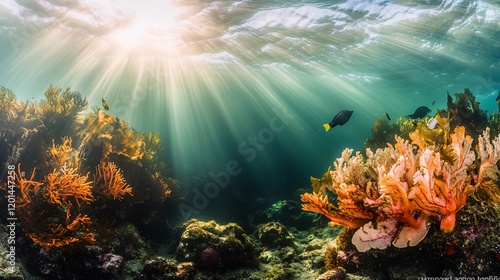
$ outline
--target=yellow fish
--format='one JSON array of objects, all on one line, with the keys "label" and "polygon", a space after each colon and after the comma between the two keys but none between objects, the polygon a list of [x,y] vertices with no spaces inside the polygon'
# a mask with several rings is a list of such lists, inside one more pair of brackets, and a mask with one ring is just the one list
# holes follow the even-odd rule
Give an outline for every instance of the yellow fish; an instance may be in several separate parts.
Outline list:
[{"label": "yellow fish", "polygon": [[106,101],[102,98],[102,104],[105,111],[106,109],[106,111],[110,109]]}]

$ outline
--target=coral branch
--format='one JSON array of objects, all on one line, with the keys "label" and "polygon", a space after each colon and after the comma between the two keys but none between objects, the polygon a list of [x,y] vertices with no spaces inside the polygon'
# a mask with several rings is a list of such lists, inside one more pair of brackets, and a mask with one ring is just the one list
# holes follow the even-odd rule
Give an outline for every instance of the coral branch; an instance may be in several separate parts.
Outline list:
[{"label": "coral branch", "polygon": [[89,232],[87,227],[91,224],[90,218],[86,215],[82,216],[79,214],[73,221],[65,226],[58,224],[54,226],[50,229],[51,233],[35,233],[29,234],[29,237],[37,244],[47,250],[72,245],[78,243],[83,243],[94,242],[96,241],[94,237],[93,233]]},{"label": "coral branch", "polygon": [[21,195],[17,197],[16,203],[16,207],[21,208],[25,207],[32,204],[32,198],[38,191],[43,184],[44,183],[34,181],[34,179],[36,168],[34,168],[32,172],[29,180],[26,180],[23,176],[20,168],[20,164],[18,164],[16,179],[17,184],[16,185],[19,190]]},{"label": "coral branch", "polygon": [[63,137],[60,145],[55,144],[54,139],[52,142],[52,147],[49,148],[49,151],[51,166],[58,168],[62,167],[64,165],[75,168],[78,167],[79,163],[78,153],[72,148],[72,139],[69,137]]},{"label": "coral branch", "polygon": [[478,153],[481,160],[481,163],[478,176],[478,185],[492,184],[494,182],[498,180],[498,176],[499,172],[497,165],[497,163],[500,158],[500,137],[498,136],[493,140],[493,144],[490,140],[490,130],[488,127],[483,133],[483,135],[478,137]]},{"label": "coral branch", "polygon": [[341,213],[337,211],[332,211],[334,208],[334,206],[328,202],[328,196],[316,193],[306,193],[301,196],[302,206],[302,210],[322,214],[331,220],[331,225],[340,225],[345,226],[351,228],[358,228],[371,218],[371,217],[364,214],[356,211],[358,209],[355,207],[346,210],[345,214]]},{"label": "coral branch", "polygon": [[89,203],[93,197],[91,191],[91,182],[87,182],[87,176],[81,176],[77,174],[77,168],[66,168],[64,165],[59,172],[55,171],[49,174],[47,177],[46,198],[50,203],[69,206],[69,198],[74,198],[77,204],[80,205],[79,201],[81,200],[86,203]]},{"label": "coral branch", "polygon": [[96,173],[94,176],[94,184],[96,192],[110,198],[121,200],[123,199],[126,194],[132,195],[132,189],[129,184],[128,185],[123,177],[121,170],[114,163],[110,162],[101,162],[96,168]]}]

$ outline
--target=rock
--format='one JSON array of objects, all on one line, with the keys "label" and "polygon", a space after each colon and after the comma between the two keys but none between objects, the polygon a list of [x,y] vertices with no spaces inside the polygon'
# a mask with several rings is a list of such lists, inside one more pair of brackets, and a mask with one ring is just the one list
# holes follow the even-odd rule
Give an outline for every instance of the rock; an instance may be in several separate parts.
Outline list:
[{"label": "rock", "polygon": [[262,243],[265,246],[272,248],[291,246],[293,247],[294,245],[293,239],[288,230],[284,225],[278,222],[270,222],[268,223],[259,225],[257,228],[257,234],[258,238]]},{"label": "rock", "polygon": [[257,254],[251,241],[240,226],[234,223],[230,223],[226,225],[219,225],[214,221],[204,222],[193,219],[178,227],[178,232],[182,231],[176,253],[176,259],[181,262],[193,262],[196,268],[202,270],[231,269],[247,267],[255,267],[258,263]]},{"label": "rock", "polygon": [[160,279],[185,280],[190,280],[195,278],[196,272],[194,268],[192,263],[180,263],[175,260],[170,259],[166,259],[162,257],[156,257],[148,261],[147,261],[142,271],[140,279],[149,279],[153,280]]}]

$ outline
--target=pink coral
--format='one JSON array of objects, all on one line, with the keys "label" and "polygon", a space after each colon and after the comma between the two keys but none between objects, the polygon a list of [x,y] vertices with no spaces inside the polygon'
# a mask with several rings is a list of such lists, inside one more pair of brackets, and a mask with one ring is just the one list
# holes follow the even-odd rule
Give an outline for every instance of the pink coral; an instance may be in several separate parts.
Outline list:
[{"label": "pink coral", "polygon": [[[440,228],[444,231],[452,231],[455,226],[456,213],[465,205],[467,196],[476,188],[492,186],[497,179],[499,171],[496,164],[500,158],[500,138],[496,137],[491,143],[488,128],[478,140],[480,165],[478,174],[474,174],[474,162],[476,155],[472,149],[472,138],[465,134],[465,127],[458,127],[448,136],[447,144],[429,145],[418,131],[411,134],[412,143],[397,136],[395,145],[373,152],[368,148],[366,161],[359,152],[352,156],[352,150],[345,149],[341,157],[334,162],[334,170],[330,171],[331,185],[327,185],[320,189],[320,193],[302,194],[303,210],[323,214],[331,220],[331,225],[340,225],[359,229],[354,235],[352,241],[361,252],[373,248],[385,249],[391,243],[397,247],[414,246],[426,237],[433,216],[440,219]],[[337,206],[329,202],[327,190],[337,195]]]}]

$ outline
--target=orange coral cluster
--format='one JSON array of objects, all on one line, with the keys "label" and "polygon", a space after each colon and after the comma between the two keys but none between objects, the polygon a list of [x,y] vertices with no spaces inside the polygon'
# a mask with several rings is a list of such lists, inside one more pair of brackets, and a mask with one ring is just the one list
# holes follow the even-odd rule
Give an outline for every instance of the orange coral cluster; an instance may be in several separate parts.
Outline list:
[{"label": "orange coral cluster", "polygon": [[95,114],[90,113],[83,124],[84,129],[77,134],[82,139],[81,144],[78,150],[81,153],[93,146],[97,146],[102,147],[102,153],[101,158],[105,159],[112,153],[123,155],[134,161],[145,160],[151,160],[160,146],[159,134],[155,133],[146,134],[144,133],[139,133],[135,130],[131,128],[123,121],[121,121],[117,118],[107,114],[104,111],[100,110]]},{"label": "orange coral cluster", "polygon": [[82,176],[78,174],[76,168],[66,168],[64,165],[59,172],[55,171],[51,173],[47,176],[46,197],[49,202],[54,204],[65,205],[69,205],[69,199],[73,198],[79,206],[80,204],[80,200],[89,204],[93,197],[91,190],[91,182],[87,182],[88,176]]},{"label": "orange coral cluster", "polygon": [[96,173],[94,179],[95,191],[107,197],[120,200],[122,200],[126,194],[132,195],[132,189],[129,184],[128,185],[123,177],[121,170],[113,163],[111,162],[101,162],[96,169]]},{"label": "orange coral cluster", "polygon": [[[363,229],[358,230],[353,238],[353,243],[362,251],[372,248],[385,248],[391,240],[394,246],[403,247],[415,245],[424,238],[432,221],[431,217],[439,218],[441,230],[452,231],[455,225],[455,215],[466,203],[467,196],[478,187],[487,187],[498,178],[497,162],[500,158],[500,138],[498,137],[491,143],[488,129],[479,139],[479,155],[481,164],[477,176],[474,170],[474,162],[476,155],[472,149],[472,138],[465,134],[465,127],[457,127],[449,137],[447,144],[439,146],[429,145],[417,131],[409,136],[417,147],[396,136],[396,144],[373,152],[367,148],[367,161],[358,153],[352,157],[352,150],[346,149],[340,158],[335,161],[334,170],[330,171],[331,183],[313,194],[306,193],[301,196],[303,203],[303,210],[322,214],[330,219],[332,225],[336,224],[354,229],[359,228],[364,224]],[[336,194],[338,207],[330,203],[326,194],[326,189]]]},{"label": "orange coral cluster", "polygon": [[350,204],[354,207],[347,208],[343,208],[344,212],[339,210],[335,211],[335,206],[328,201],[328,196],[320,193],[306,193],[301,196],[304,203],[302,208],[303,210],[322,214],[331,220],[330,225],[340,225],[345,226],[351,228],[358,228],[364,224],[363,220],[367,218],[369,219],[373,218],[369,214],[363,215],[363,212],[357,207],[353,204]]},{"label": "orange coral cluster", "polygon": [[80,214],[70,223],[67,222],[65,226],[58,224],[54,226],[50,229],[50,233],[32,233],[28,236],[37,244],[47,250],[50,250],[56,248],[63,247],[79,243],[95,242],[94,234],[88,231],[88,227],[91,223],[90,218],[86,215],[82,216]]},{"label": "orange coral cluster", "polygon": [[72,147],[72,139],[69,137],[63,137],[60,145],[55,144],[54,139],[52,142],[52,147],[49,148],[50,161],[51,165],[55,168],[59,168],[66,164],[66,166],[71,167],[78,167],[79,161],[78,155]]},{"label": "orange coral cluster", "polygon": [[[34,168],[29,179],[25,179],[19,164],[16,176],[16,186],[20,194],[17,198],[16,205],[19,210],[23,225],[23,231],[37,244],[47,250],[67,246],[73,244],[91,242],[95,241],[93,233],[87,228],[91,224],[90,219],[87,215],[78,214],[71,222],[71,207],[73,198],[79,205],[79,201],[89,203],[92,198],[90,182],[87,182],[87,176],[81,176],[77,174],[76,169],[67,169],[64,165],[59,172],[55,171],[49,174],[44,182],[35,181],[35,170]],[[38,209],[43,209],[46,203],[59,205],[61,210],[65,211],[65,215],[60,217],[50,215],[44,211],[38,211]]]},{"label": "orange coral cluster", "polygon": [[30,179],[25,179],[22,175],[20,164],[18,166],[16,177],[16,183],[17,188],[20,192],[20,196],[16,197],[16,208],[20,209],[24,208],[32,203],[33,196],[37,193],[41,186],[43,186],[43,183],[35,181],[34,178],[37,169],[33,169],[31,174]]}]

